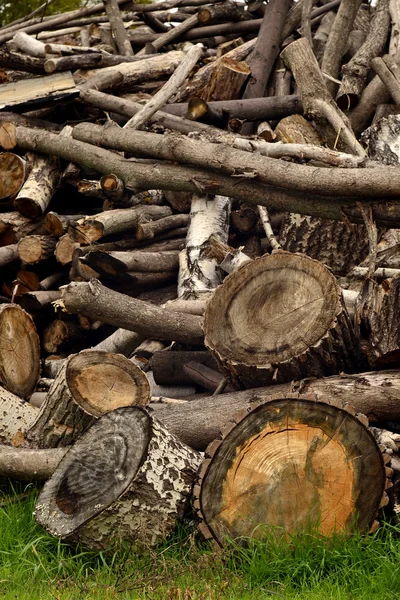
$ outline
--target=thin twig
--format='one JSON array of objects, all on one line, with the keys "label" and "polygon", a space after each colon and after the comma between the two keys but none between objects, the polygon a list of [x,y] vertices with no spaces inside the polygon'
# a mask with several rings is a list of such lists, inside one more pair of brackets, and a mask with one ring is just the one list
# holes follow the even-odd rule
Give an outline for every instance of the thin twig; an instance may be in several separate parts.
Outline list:
[{"label": "thin twig", "polygon": [[277,250],[282,249],[281,245],[279,243],[276,238],[271,225],[267,208],[264,206],[258,205],[258,210],[261,221],[268,241],[270,245],[273,250]]}]

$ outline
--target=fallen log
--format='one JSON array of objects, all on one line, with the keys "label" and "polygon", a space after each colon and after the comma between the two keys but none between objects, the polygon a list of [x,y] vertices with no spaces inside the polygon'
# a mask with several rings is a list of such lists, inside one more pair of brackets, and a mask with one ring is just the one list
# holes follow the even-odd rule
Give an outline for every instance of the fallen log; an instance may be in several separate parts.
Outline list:
[{"label": "fallen log", "polygon": [[24,433],[24,444],[38,448],[60,447],[72,444],[100,416],[119,407],[136,405],[144,406],[150,401],[150,390],[146,377],[143,372],[124,356],[95,351],[85,351],[68,358],[62,366],[48,392],[46,398],[34,423]]},{"label": "fallen log", "polygon": [[115,410],[99,419],[79,440],[61,461],[51,478],[45,485],[37,501],[34,514],[35,518],[47,531],[72,543],[79,543],[93,549],[111,549],[123,539],[148,545],[154,545],[172,531],[178,518],[182,517],[187,506],[200,458],[198,453],[187,447],[144,410],[136,407],[128,407]]},{"label": "fallen log", "polygon": [[385,490],[388,486],[383,458],[377,443],[365,425],[345,409],[300,396],[275,398],[254,408],[250,407],[225,427],[221,440],[216,440],[207,448],[204,460],[199,471],[199,484],[194,488],[195,505],[202,520],[199,527],[204,536],[215,539],[221,547],[227,539],[267,539],[272,533],[284,537],[315,529],[324,536],[331,536],[340,532],[348,534],[358,531],[368,531],[375,528],[379,508],[389,502]]}]

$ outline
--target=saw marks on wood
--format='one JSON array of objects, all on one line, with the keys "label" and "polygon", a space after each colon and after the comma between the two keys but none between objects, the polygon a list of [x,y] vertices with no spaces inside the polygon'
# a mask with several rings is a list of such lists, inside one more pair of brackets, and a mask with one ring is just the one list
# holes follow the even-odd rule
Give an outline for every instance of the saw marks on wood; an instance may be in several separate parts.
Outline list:
[{"label": "saw marks on wood", "polygon": [[81,353],[74,356],[70,361],[67,368],[67,377],[71,392],[83,409],[95,416],[99,416],[117,408],[134,404],[144,406],[149,402],[150,394],[150,387],[145,374],[135,365],[121,356],[109,353],[97,352],[93,351],[89,353]]},{"label": "saw marks on wood", "polygon": [[40,355],[39,338],[32,317],[17,305],[8,304],[0,307],[0,382],[10,391],[22,398],[29,397],[34,390],[39,377],[40,363]]},{"label": "saw marks on wood", "polygon": [[215,453],[201,483],[200,513],[212,534],[220,543],[226,535],[231,538],[246,537],[265,538],[273,528],[290,534],[315,528],[323,535],[329,535],[336,531],[352,532],[357,529],[367,530],[374,518],[384,491],[385,481],[380,450],[367,428],[345,410],[310,400],[279,399],[262,404],[242,420],[225,438]]}]

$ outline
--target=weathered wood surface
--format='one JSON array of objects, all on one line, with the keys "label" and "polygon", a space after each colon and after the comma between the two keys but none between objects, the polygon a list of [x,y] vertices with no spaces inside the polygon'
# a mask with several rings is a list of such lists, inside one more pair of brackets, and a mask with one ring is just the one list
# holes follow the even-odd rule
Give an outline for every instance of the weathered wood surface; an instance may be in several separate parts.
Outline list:
[{"label": "weathered wood surface", "polygon": [[248,538],[267,539],[272,530],[282,536],[308,531],[311,526],[326,536],[341,532],[349,534],[356,531],[368,531],[375,521],[380,506],[385,500],[386,476],[383,458],[377,443],[364,424],[344,409],[309,399],[290,397],[274,399],[240,415],[224,429],[222,441],[216,440],[206,451],[206,458],[200,469],[200,483],[195,489],[196,503],[202,520],[200,530],[223,546],[226,539]]},{"label": "weathered wood surface", "polygon": [[110,549],[123,539],[132,542],[141,542],[147,545],[153,545],[172,531],[177,518],[181,517],[187,505],[200,458],[199,454],[182,443],[144,410],[134,407],[129,407],[116,410],[103,417],[86,432],[62,460],[39,496],[34,512],[36,520],[54,535],[70,541],[78,542],[92,549]]}]

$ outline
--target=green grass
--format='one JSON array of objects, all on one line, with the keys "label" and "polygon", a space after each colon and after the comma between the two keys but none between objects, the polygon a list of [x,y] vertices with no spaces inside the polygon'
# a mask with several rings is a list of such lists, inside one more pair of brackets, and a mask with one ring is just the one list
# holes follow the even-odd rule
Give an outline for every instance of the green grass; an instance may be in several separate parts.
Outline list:
[{"label": "green grass", "polygon": [[266,599],[343,600],[400,599],[400,529],[385,522],[375,534],[368,536],[355,535],[348,539],[338,536],[328,541],[316,535],[306,534],[284,542],[270,536],[268,542],[250,541],[246,548],[231,543],[222,551],[216,551],[210,545],[200,542],[195,534],[180,530],[166,543],[155,549],[122,548],[112,555],[73,549],[49,536],[33,521],[32,513],[37,491],[34,486],[18,487],[3,486],[0,496],[0,598],[9,599],[104,600],[113,599],[172,600],[251,600]]}]

